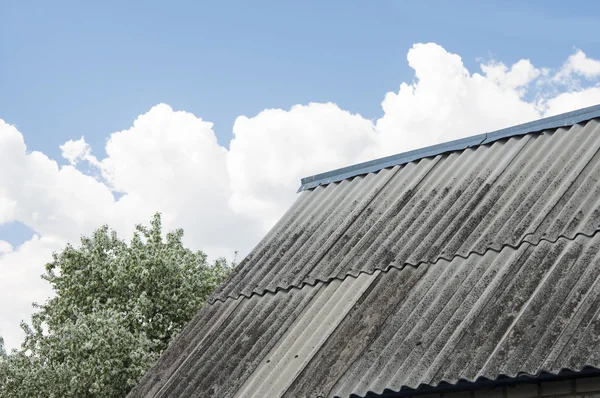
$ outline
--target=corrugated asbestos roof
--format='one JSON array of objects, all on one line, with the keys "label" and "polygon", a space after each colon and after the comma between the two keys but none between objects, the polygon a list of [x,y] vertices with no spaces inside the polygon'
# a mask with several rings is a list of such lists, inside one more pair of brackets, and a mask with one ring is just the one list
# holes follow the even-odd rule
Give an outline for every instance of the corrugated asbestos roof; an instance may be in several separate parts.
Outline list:
[{"label": "corrugated asbestos roof", "polygon": [[489,144],[424,159],[303,192],[293,206],[265,238],[245,259],[240,269],[215,297],[220,300],[281,289],[323,281],[408,263],[413,265],[477,253],[490,249],[500,250],[505,245],[516,246],[525,241],[535,243],[544,237],[553,241],[560,236],[572,237],[577,232],[591,233],[600,223],[600,184],[596,183],[600,172],[600,128],[597,119],[585,124],[506,139]]},{"label": "corrugated asbestos roof", "polygon": [[488,143],[444,152],[375,170],[303,191],[293,206],[249,255],[132,392],[131,397],[318,397],[349,397],[435,387],[465,381],[486,380],[600,367],[600,125],[596,107],[527,125],[547,127],[527,133],[520,127],[513,128],[514,136],[505,132],[486,134]]}]

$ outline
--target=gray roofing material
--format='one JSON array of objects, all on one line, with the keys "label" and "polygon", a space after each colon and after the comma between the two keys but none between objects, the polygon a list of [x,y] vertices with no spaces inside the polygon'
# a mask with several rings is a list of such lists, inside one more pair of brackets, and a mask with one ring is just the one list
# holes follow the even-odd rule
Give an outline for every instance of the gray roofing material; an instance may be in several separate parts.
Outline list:
[{"label": "gray roofing material", "polygon": [[[420,388],[465,380],[495,379],[502,375],[514,377],[524,374],[535,375],[541,372],[559,373],[563,369],[579,370],[587,366],[600,367],[600,233],[589,237],[580,234],[574,239],[560,238],[557,242],[542,241],[536,246],[526,243],[517,249],[511,247],[447,261],[376,272],[289,290],[233,299],[206,306],[184,336],[185,343],[177,342],[168,349],[166,358],[177,357],[176,364],[160,364],[130,396],[185,397],[209,396],[222,397],[344,397]],[[175,356],[171,351],[180,351],[182,346],[189,351]]]},{"label": "gray roofing material", "polygon": [[130,397],[247,397],[280,396],[299,397],[362,396],[393,391],[434,388],[450,383],[564,371],[600,367],[600,125],[595,119],[570,126],[502,138],[488,144],[424,158],[302,192],[289,211],[248,256],[132,392]]},{"label": "gray roofing material", "polygon": [[575,126],[509,138],[466,150],[439,155],[303,192],[292,207],[262,241],[241,263],[239,271],[213,296],[212,300],[256,294],[323,281],[408,263],[413,265],[477,253],[490,249],[500,250],[505,244],[515,247],[524,242],[538,243],[541,238],[555,240],[560,236],[573,237],[577,232],[590,233],[600,224],[600,124],[596,119]]}]

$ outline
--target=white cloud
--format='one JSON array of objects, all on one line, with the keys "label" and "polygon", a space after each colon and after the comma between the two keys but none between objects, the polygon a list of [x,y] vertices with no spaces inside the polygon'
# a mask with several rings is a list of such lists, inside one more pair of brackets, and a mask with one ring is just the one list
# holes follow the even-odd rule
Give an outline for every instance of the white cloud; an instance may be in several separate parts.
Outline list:
[{"label": "white cloud", "polygon": [[508,90],[516,90],[520,97],[526,93],[527,85],[530,83],[542,74],[542,71],[534,67],[529,60],[520,60],[509,69],[507,66],[502,63],[497,63],[492,61],[485,64],[480,65],[482,71],[487,79],[501,89]]},{"label": "white cloud", "polygon": [[561,93],[554,97],[549,99],[545,103],[545,111],[544,116],[553,116],[565,112],[579,109],[590,106],[596,105],[600,103],[600,86],[596,86],[590,87],[581,90]]},{"label": "white cloud", "polygon": [[22,319],[28,321],[33,309],[32,302],[43,303],[52,293],[49,284],[40,277],[44,270],[44,264],[51,260],[52,251],[57,251],[64,247],[65,241],[53,236],[40,237],[36,235],[30,240],[20,246],[13,251],[8,250],[3,253],[0,246],[0,302],[4,303],[0,308],[0,334],[4,339],[7,348],[17,348],[24,337],[19,326]]},{"label": "white cloud", "polygon": [[[101,161],[103,175],[114,190],[125,193],[114,210],[120,216],[135,214],[142,218],[138,222],[147,220],[153,212],[158,210],[164,213],[165,226],[182,227],[186,232],[186,243],[196,248],[200,248],[213,255],[221,254],[229,256],[235,250],[247,252],[260,234],[256,224],[241,216],[235,216],[227,204],[232,194],[226,164],[227,150],[218,144],[211,124],[187,112],[174,111],[167,105],[161,104],[154,107],[147,113],[138,117],[130,129],[112,134],[106,146],[107,158]],[[126,224],[133,225],[133,220],[127,219]]]},{"label": "white cloud", "polygon": [[589,80],[600,76],[600,60],[595,60],[587,57],[587,55],[582,51],[578,49],[575,53],[568,57],[567,61],[563,65],[559,72],[554,76],[554,80],[557,81],[567,83],[572,82],[576,76],[582,76]]},{"label": "white cloud", "polygon": [[[185,242],[188,247],[205,250],[211,257],[225,255],[231,258],[234,250],[248,251],[261,233],[256,223],[232,212],[228,205],[231,191],[225,162],[227,151],[218,145],[210,124],[186,112],[174,112],[168,105],[158,105],[136,120],[131,128],[111,135],[106,146],[108,157],[100,161],[91,155],[91,150],[83,138],[62,145],[63,155],[73,164],[62,167],[40,152],[27,152],[22,135],[13,127],[0,120],[0,166],[5,171],[0,174],[0,206],[2,222],[20,221],[40,235],[9,253],[0,254],[0,290],[8,297],[13,297],[13,305],[0,307],[1,328],[8,347],[13,347],[21,335],[19,324],[22,319],[28,319],[31,309],[31,302],[48,297],[49,287],[39,277],[53,250],[59,250],[67,241],[77,244],[81,235],[87,235],[102,224],[108,224],[128,240],[136,223],[147,223],[155,211],[163,211],[165,228],[183,227],[186,232]],[[101,171],[104,181],[98,180],[73,166],[83,160]],[[116,201],[112,191],[123,192],[123,196]],[[29,288],[27,281],[33,281]]]},{"label": "white cloud", "polygon": [[74,166],[81,161],[87,161],[92,165],[97,167],[100,165],[96,158],[91,154],[91,147],[85,141],[83,136],[78,140],[70,140],[60,146],[62,152],[62,156],[67,160],[68,160],[70,164]]},{"label": "white cloud", "polygon": [[97,225],[109,221],[114,201],[111,191],[103,184],[91,177],[82,173],[72,166],[59,167],[57,163],[40,152],[27,152],[21,134],[12,126],[0,121],[0,167],[3,171],[0,175],[0,192],[2,192],[2,203],[9,203],[11,217],[3,217],[3,221],[19,220],[43,237],[50,235],[61,236],[68,240],[77,240],[80,234],[90,232]]},{"label": "white cloud", "polygon": [[[211,123],[187,112],[175,111],[166,104],[159,104],[137,118],[131,127],[110,135],[106,145],[107,158],[97,159],[83,137],[64,143],[60,148],[69,165],[61,166],[41,152],[28,152],[22,135],[15,127],[0,121],[0,224],[19,220],[38,234],[16,249],[0,240],[0,301],[10,298],[13,305],[0,308],[0,334],[5,335],[8,346],[15,346],[20,339],[19,320],[29,318],[31,301],[42,301],[48,294],[48,287],[39,277],[53,250],[60,250],[66,242],[77,243],[79,236],[107,223],[127,239],[136,223],[147,222],[155,211],[163,211],[165,228],[183,227],[186,232],[185,244],[194,249],[203,249],[212,256],[229,255],[236,249],[245,254],[294,201],[300,178],[357,162],[500,128],[600,102],[600,88],[592,83],[563,85],[558,82],[573,82],[579,77],[592,78],[600,75],[599,63],[579,51],[570,56],[560,69],[535,66],[528,60],[521,60],[509,66],[495,60],[481,64],[478,72],[468,72],[459,56],[448,52],[440,46],[431,43],[413,45],[406,58],[414,73],[414,80],[401,83],[398,90],[383,95],[381,117],[374,122],[341,109],[333,103],[297,105],[288,110],[269,109],[251,117],[241,116],[235,121],[229,150],[218,144]],[[90,166],[86,172],[78,168],[83,165]],[[116,191],[123,195],[115,200]]]},{"label": "white cloud", "polygon": [[14,219],[17,207],[17,203],[13,200],[7,197],[4,189],[0,188],[0,224],[7,223],[13,221]]},{"label": "white cloud", "polygon": [[375,144],[374,125],[368,120],[340,109],[337,105],[329,103],[323,104],[312,103],[305,106],[296,105],[288,111],[277,109],[266,110],[251,118],[243,116],[237,118],[233,127],[234,138],[231,142],[227,163],[232,189],[231,206],[236,212],[248,215],[260,221],[266,229],[273,225],[293,200],[301,178],[305,176],[333,169],[364,160],[364,148]]},{"label": "white cloud", "polygon": [[471,74],[467,71],[458,55],[449,53],[439,45],[430,44],[416,44],[407,54],[408,63],[415,71],[416,80],[412,83],[402,83],[398,93],[391,92],[386,94],[382,104],[384,116],[377,121],[378,148],[372,154],[391,154],[438,143],[516,124],[538,118],[539,114],[535,105],[523,100],[524,87],[530,83],[540,74],[527,60],[519,61],[509,69],[501,63],[493,62],[481,66],[483,74],[475,73]]},{"label": "white cloud", "polygon": [[12,252],[13,249],[12,244],[9,243],[9,242],[2,240],[0,240],[0,255]]}]

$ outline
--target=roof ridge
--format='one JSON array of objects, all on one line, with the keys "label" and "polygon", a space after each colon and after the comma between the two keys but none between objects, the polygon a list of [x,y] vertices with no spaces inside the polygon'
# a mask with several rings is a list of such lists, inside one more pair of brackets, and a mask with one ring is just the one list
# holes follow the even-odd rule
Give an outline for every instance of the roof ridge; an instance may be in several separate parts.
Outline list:
[{"label": "roof ridge", "polygon": [[327,284],[334,280],[343,281],[349,277],[356,278],[364,274],[372,275],[376,272],[388,273],[392,269],[401,270],[407,267],[417,268],[421,266],[434,265],[443,260],[449,262],[453,261],[458,258],[466,260],[475,255],[484,256],[491,251],[499,253],[508,248],[515,250],[519,250],[524,244],[528,244],[532,247],[538,247],[542,242],[555,243],[562,239],[566,240],[573,241],[582,236],[588,238],[592,238],[600,232],[600,225],[592,233],[578,232],[571,236],[563,235],[559,235],[553,240],[543,237],[535,241],[530,241],[526,239],[531,235],[526,236],[516,244],[504,243],[499,248],[489,247],[482,252],[472,251],[464,255],[457,253],[451,257],[440,256],[432,261],[420,261],[416,263],[406,262],[396,266],[393,261],[385,267],[376,267],[371,270],[359,270],[355,272],[349,271],[341,277],[336,275],[325,279],[316,278],[312,280],[306,280],[296,285],[292,284],[285,287],[275,287],[275,289],[264,288],[262,292],[252,291],[249,295],[241,292],[235,297],[228,295],[224,298],[220,297],[209,298],[206,302],[210,305],[220,302],[223,303],[230,299],[234,301],[245,298],[251,298],[255,296],[263,297],[268,294],[276,294],[280,292],[288,292],[295,289],[300,290],[307,286],[313,287],[320,283]]},{"label": "roof ridge", "polygon": [[427,157],[435,156],[444,153],[462,150],[472,147],[488,144],[506,138],[524,135],[550,129],[558,128],[572,125],[596,118],[600,118],[600,104],[584,108],[494,131],[442,143],[397,154],[349,166],[302,178],[298,192],[314,188],[318,186],[341,181],[352,177],[378,171],[382,169],[407,163]]}]

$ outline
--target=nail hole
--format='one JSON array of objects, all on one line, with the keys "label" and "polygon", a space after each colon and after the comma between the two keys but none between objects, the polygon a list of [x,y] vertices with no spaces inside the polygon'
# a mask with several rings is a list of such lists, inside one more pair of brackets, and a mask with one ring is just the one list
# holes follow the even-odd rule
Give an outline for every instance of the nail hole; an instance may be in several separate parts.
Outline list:
[{"label": "nail hole", "polygon": [[298,358],[298,354],[297,356],[296,354],[294,358]]},{"label": "nail hole", "polygon": [[270,363],[270,360],[265,361],[268,363]]},{"label": "nail hole", "polygon": [[416,343],[416,346],[420,346],[422,343],[423,342],[419,341]]}]

